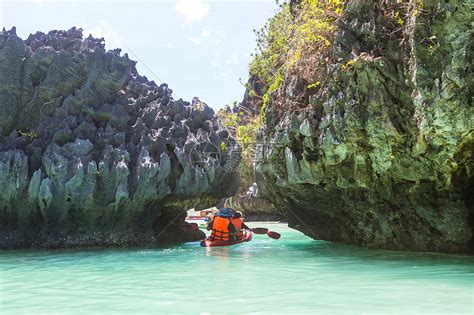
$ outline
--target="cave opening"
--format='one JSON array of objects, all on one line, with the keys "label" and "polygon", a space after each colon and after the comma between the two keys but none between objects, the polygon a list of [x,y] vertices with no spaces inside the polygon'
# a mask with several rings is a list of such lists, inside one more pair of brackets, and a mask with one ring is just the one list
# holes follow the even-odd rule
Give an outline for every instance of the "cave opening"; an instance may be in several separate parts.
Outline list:
[{"label": "cave opening", "polygon": [[164,207],[152,222],[151,226],[156,243],[164,244],[171,243],[182,243],[201,240],[205,238],[205,233],[195,226],[187,222],[188,212],[187,208]]}]

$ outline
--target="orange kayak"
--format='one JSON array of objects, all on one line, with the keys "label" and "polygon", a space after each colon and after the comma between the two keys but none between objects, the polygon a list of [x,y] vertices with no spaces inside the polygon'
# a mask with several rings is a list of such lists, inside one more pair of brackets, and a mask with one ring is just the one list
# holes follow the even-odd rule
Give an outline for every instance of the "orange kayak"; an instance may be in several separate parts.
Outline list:
[{"label": "orange kayak", "polygon": [[209,238],[207,238],[201,241],[201,246],[206,247],[207,247],[228,246],[250,241],[252,238],[252,232],[248,231],[244,231],[244,235],[240,240],[232,241],[212,240]]}]

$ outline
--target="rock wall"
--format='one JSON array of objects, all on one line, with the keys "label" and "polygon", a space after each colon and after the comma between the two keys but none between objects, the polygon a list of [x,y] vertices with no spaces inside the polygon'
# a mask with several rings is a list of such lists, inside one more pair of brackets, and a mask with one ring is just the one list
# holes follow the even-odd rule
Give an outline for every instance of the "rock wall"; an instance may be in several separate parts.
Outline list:
[{"label": "rock wall", "polygon": [[[242,212],[245,221],[286,221],[287,215],[285,208],[277,208],[267,199],[260,196],[257,184],[253,183],[247,190],[246,193],[237,194],[225,200],[224,205],[231,208]],[[245,163],[244,160],[240,163]]]},{"label": "rock wall", "polygon": [[[473,54],[472,1],[407,1],[402,3],[393,1],[348,1],[338,22],[329,64],[319,86],[309,88],[309,83],[295,72],[287,71],[283,83],[277,91],[271,94],[265,113],[265,126],[260,135],[256,169],[257,181],[262,194],[279,207],[288,209],[289,225],[314,238],[387,249],[454,252],[465,252],[473,249],[474,213],[474,121],[472,60]],[[395,23],[385,15],[388,9],[395,6],[403,13]]]},{"label": "rock wall", "polygon": [[284,209],[278,209],[265,198],[257,197],[252,197],[244,195],[239,196],[234,196],[226,200],[226,205],[231,208],[235,210],[241,211],[246,222],[259,221],[286,221],[287,215]]},{"label": "rock wall", "polygon": [[[187,239],[177,222],[181,222],[180,212],[190,207],[209,207],[220,199],[234,194],[239,185],[238,164],[240,160],[240,147],[227,131],[215,119],[213,110],[195,98],[192,103],[173,99],[171,90],[164,84],[159,86],[136,72],[135,62],[120,53],[120,49],[105,51],[103,39],[83,38],[81,29],[72,28],[68,31],[52,31],[47,34],[38,32],[23,40],[16,35],[15,29],[0,33],[0,248],[111,245],[143,245],[154,241],[154,236],[159,235],[161,240]],[[193,232],[192,238],[204,237]]]}]

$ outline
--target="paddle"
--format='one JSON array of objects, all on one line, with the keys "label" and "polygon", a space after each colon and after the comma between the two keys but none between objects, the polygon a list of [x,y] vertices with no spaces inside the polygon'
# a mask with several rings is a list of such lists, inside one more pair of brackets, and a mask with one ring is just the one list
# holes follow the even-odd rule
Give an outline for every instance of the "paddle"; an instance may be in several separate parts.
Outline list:
[{"label": "paddle", "polygon": [[278,233],[273,231],[270,231],[266,228],[253,228],[251,229],[250,229],[253,233],[258,234],[267,234],[270,238],[277,239],[278,239],[282,236]]},{"label": "paddle", "polygon": [[270,238],[277,239],[279,239],[281,236],[282,235],[278,233],[273,231],[269,231],[267,234]]},{"label": "paddle", "polygon": [[269,230],[266,228],[260,228],[256,227],[258,228],[252,228],[249,230],[256,234],[267,234]]}]

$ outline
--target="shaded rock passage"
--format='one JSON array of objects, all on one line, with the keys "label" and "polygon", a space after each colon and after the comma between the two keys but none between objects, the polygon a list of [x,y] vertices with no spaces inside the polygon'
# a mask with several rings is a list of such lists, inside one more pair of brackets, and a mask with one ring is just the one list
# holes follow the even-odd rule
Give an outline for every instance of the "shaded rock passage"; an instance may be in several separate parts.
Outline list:
[{"label": "shaded rock passage", "polygon": [[253,183],[248,189],[245,194],[237,194],[225,200],[224,205],[231,208],[242,212],[245,221],[281,221],[286,222],[288,216],[284,208],[277,208],[267,199],[260,196],[257,184]]},{"label": "shaded rock passage", "polygon": [[[17,36],[14,30],[0,32],[0,248],[42,246],[139,245],[151,243],[158,233],[161,240],[184,233],[173,220],[182,211],[188,207],[210,206],[220,199],[234,194],[239,184],[238,166],[240,159],[240,147],[224,128],[217,123],[212,109],[197,99],[190,103],[172,98],[172,92],[165,83],[159,86],[136,73],[135,62],[120,54],[120,49],[105,51],[103,39],[83,38],[81,29],[72,28],[68,31],[52,31],[47,34],[37,32],[24,41]],[[194,238],[203,237],[194,233]]]},{"label": "shaded rock passage", "polygon": [[332,62],[319,88],[307,89],[308,83],[296,74],[288,72],[282,85],[270,98],[265,114],[265,127],[260,137],[256,169],[257,181],[262,194],[279,208],[288,207],[289,225],[315,238],[389,249],[454,252],[465,252],[473,248],[472,236],[474,228],[473,185],[474,119],[472,69],[472,2],[441,3],[436,1],[423,1],[423,8],[415,0],[405,4],[406,14],[403,27],[392,31],[384,14],[384,2],[362,1],[348,1],[333,44]]},{"label": "shaded rock passage", "polygon": [[245,221],[249,222],[254,221],[281,221],[285,222],[287,219],[287,215],[277,208],[271,203],[267,199],[258,197],[251,197],[243,195],[244,196],[234,196],[226,200],[226,204],[233,209],[243,212],[244,217]]}]

